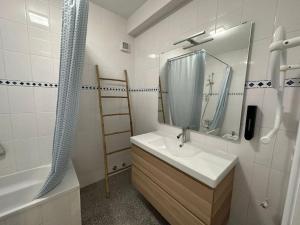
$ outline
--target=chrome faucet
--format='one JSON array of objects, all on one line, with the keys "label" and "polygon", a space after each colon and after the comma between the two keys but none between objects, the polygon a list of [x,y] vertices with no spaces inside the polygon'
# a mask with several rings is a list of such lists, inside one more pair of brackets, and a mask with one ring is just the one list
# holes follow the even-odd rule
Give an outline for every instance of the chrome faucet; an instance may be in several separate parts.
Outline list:
[{"label": "chrome faucet", "polygon": [[187,130],[189,129],[185,128],[182,128],[182,132],[178,135],[177,134],[177,139],[180,139],[181,137],[181,142],[179,146],[179,147],[183,147],[184,143],[186,143],[188,141]]}]

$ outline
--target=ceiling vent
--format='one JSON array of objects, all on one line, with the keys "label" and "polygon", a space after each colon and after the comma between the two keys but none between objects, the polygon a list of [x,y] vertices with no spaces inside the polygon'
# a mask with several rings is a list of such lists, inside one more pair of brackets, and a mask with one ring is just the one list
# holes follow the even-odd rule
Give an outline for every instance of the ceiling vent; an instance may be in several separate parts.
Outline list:
[{"label": "ceiling vent", "polygon": [[122,41],[120,46],[120,50],[124,52],[128,52],[126,53],[130,52],[129,43]]}]

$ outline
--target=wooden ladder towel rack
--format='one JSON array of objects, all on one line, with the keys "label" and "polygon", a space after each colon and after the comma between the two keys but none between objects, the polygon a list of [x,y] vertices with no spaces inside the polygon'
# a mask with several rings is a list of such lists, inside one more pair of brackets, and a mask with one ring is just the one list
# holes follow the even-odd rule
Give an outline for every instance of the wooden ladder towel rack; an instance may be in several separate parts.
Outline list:
[{"label": "wooden ladder towel rack", "polygon": [[161,80],[159,77],[159,95],[158,100],[161,104],[161,109],[159,109],[158,113],[162,113],[163,121],[164,124],[166,122],[165,119],[164,103],[163,102],[163,94],[164,92],[162,90]]},{"label": "wooden ladder towel rack", "polygon": [[[132,119],[130,101],[128,83],[128,79],[127,70],[124,70],[124,72],[125,80],[118,79],[104,78],[100,77],[100,72],[99,67],[100,66],[96,65],[96,76],[98,84],[99,105],[102,131],[103,147],[104,154],[105,184],[106,197],[109,198],[110,196],[109,180],[109,176],[121,172],[125,171],[131,167],[131,165],[126,166],[119,169],[117,169],[111,172],[109,172],[108,167],[108,156],[132,149],[130,148],[132,147],[127,147],[115,150],[111,152],[107,152],[107,146],[106,137],[109,136],[121,134],[126,133],[130,133],[132,137],[133,136],[133,132]],[[105,125],[104,118],[106,117],[119,116],[123,116],[125,115],[129,116],[130,128],[131,129],[119,131],[109,133],[105,133]],[[103,96],[101,92],[101,81],[106,81],[121,82],[125,83],[126,87],[126,96]],[[102,99],[127,99],[128,113],[116,113],[104,114],[103,112],[103,108]]]}]

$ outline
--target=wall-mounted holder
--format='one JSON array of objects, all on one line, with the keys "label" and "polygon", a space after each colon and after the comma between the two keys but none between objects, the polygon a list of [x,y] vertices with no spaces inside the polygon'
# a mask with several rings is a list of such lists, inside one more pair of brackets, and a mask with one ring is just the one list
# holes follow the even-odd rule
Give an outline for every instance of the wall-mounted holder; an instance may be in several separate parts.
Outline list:
[{"label": "wall-mounted holder", "polygon": [[257,106],[253,105],[248,105],[247,109],[246,122],[245,127],[245,131],[244,136],[246,140],[250,140],[254,137],[255,127],[256,118],[257,110]]}]

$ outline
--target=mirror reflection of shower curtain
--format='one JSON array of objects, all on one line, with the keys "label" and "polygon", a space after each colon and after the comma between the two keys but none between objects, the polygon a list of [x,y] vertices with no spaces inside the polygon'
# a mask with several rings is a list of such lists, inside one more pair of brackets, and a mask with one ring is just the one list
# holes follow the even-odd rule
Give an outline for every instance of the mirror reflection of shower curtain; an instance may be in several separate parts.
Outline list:
[{"label": "mirror reflection of shower curtain", "polygon": [[195,130],[199,130],[201,113],[202,101],[202,96],[204,83],[205,65],[205,52],[199,52],[189,56],[168,61],[167,70],[168,95],[169,99],[171,117],[173,125],[183,128],[187,128]]},{"label": "mirror reflection of shower curtain", "polygon": [[227,65],[224,78],[220,89],[218,101],[215,113],[213,118],[209,127],[210,130],[215,130],[221,127],[223,122],[225,112],[227,104],[228,97],[229,93],[231,80],[232,74],[232,69],[229,65],[228,67]]}]

